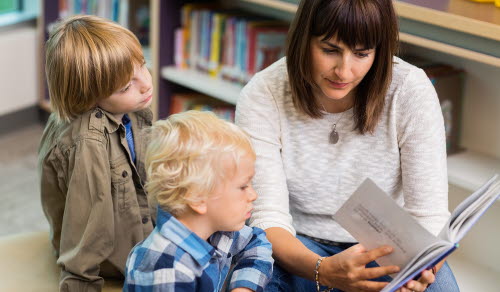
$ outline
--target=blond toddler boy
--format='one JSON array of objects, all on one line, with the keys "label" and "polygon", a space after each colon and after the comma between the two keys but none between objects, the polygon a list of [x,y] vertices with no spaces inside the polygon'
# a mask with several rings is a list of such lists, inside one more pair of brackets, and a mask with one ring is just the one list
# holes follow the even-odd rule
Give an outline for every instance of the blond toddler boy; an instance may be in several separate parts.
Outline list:
[{"label": "blond toddler boy", "polygon": [[[254,173],[255,154],[248,136],[235,125],[217,118],[213,113],[190,111],[170,116],[167,120],[158,121],[152,126],[151,141],[146,154],[146,166],[148,177],[147,192],[158,201],[157,225],[149,237],[135,247],[128,257],[124,291],[220,291],[225,283],[230,291],[262,291],[271,277],[273,263],[271,246],[262,229],[245,226],[245,221],[251,216],[252,202],[258,197],[250,184]],[[233,266],[231,275],[226,279],[231,266]]]}]

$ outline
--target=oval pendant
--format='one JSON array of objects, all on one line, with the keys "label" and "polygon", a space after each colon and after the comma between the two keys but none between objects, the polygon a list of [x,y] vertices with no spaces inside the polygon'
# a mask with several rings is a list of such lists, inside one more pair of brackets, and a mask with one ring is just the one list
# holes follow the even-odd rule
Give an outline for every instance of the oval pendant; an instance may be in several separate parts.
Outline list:
[{"label": "oval pendant", "polygon": [[332,144],[336,144],[338,142],[339,138],[338,132],[334,129],[333,129],[330,134],[329,137],[329,143]]}]

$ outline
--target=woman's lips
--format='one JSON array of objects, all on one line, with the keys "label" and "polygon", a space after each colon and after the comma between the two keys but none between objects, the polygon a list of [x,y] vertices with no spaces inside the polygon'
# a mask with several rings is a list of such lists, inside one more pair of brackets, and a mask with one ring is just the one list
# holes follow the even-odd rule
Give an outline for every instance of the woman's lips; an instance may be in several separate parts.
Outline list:
[{"label": "woman's lips", "polygon": [[350,83],[344,83],[336,82],[326,79],[328,81],[329,85],[335,88],[339,88],[340,89],[345,87]]}]

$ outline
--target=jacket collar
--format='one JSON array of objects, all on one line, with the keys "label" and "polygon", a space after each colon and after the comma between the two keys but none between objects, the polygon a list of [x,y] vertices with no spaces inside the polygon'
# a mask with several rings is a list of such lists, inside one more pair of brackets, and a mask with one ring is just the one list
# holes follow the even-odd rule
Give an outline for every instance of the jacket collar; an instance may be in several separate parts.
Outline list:
[{"label": "jacket collar", "polygon": [[[109,133],[113,133],[119,129],[122,124],[121,120],[117,119],[115,115],[104,110],[98,107],[96,107],[89,112],[90,116],[89,129],[94,129],[98,130],[102,132],[106,128]],[[130,117],[134,124],[137,124],[141,129],[145,126],[151,126],[153,115],[150,109],[145,109],[135,112],[137,119],[132,116]]]}]

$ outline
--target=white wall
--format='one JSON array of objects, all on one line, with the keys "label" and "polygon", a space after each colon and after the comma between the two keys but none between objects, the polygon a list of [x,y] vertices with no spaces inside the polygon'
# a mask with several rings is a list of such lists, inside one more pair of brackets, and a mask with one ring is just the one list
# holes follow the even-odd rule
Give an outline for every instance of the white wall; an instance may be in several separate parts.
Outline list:
[{"label": "white wall", "polygon": [[20,26],[9,28],[5,28],[0,31],[0,115],[12,112],[21,109],[32,106],[37,104],[38,96],[38,77],[37,73],[38,69],[38,45],[36,41],[37,34],[36,29],[32,24],[28,26]]}]

